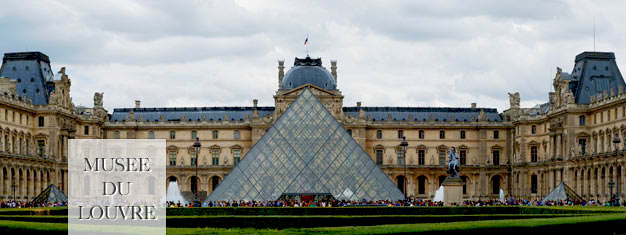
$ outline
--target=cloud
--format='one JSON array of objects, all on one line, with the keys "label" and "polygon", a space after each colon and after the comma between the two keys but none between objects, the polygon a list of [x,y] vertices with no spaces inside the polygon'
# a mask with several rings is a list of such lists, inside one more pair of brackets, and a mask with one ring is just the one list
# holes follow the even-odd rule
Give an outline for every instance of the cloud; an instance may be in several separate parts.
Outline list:
[{"label": "cloud", "polygon": [[626,36],[626,31],[622,25],[625,2],[563,1],[385,1],[366,0],[358,2],[342,1],[255,1],[247,0],[225,1],[71,1],[67,0],[33,1],[7,1],[0,10],[0,26],[4,33],[0,40],[0,52],[40,50],[50,56],[55,70],[65,65],[72,80],[72,97],[76,104],[91,105],[94,91],[105,92],[104,104],[107,109],[133,106],[136,99],[142,100],[142,106],[250,106],[252,99],[258,98],[261,105],[273,105],[273,96],[277,88],[277,59],[286,59],[286,64],[291,64],[294,56],[305,56],[304,38],[309,34],[309,52],[313,57],[321,56],[327,68],[331,59],[338,59],[339,87],[345,96],[344,105],[353,106],[357,100],[368,106],[443,106],[466,107],[475,102],[482,107],[508,108],[508,92],[520,91],[523,106],[546,102],[557,65],[567,71],[572,68],[575,55],[586,50],[593,50],[593,27],[596,22],[596,49],[604,51],[614,51],[622,68],[626,50],[621,43]]}]

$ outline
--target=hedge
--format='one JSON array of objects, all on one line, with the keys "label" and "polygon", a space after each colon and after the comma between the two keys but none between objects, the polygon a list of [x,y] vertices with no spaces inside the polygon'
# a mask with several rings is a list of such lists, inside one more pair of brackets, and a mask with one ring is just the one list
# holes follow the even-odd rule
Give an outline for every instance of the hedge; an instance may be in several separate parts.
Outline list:
[{"label": "hedge", "polygon": [[167,216],[183,216],[228,215],[245,215],[249,216],[258,215],[287,215],[294,216],[317,215],[358,215],[362,216],[369,215],[461,215],[484,214],[560,214],[564,213],[569,214],[608,213],[615,213],[615,210],[595,210],[591,211],[578,207],[570,209],[562,209],[550,207],[533,207],[511,206],[495,206],[491,207],[350,207],[322,208],[308,207],[304,208],[288,207],[223,207],[201,208],[167,208]]},{"label": "hedge", "polygon": [[4,208],[0,209],[0,215],[68,215],[68,208],[66,207],[43,207],[41,208]]},{"label": "hedge", "polygon": [[222,228],[260,228],[269,229],[302,228],[325,227],[356,226],[366,226],[390,224],[404,224],[435,223],[469,221],[520,219],[543,218],[550,218],[572,216],[563,214],[557,215],[550,215],[537,214],[533,215],[411,215],[407,216],[401,215],[356,216],[167,216],[167,227],[192,228],[201,228],[205,227]]}]

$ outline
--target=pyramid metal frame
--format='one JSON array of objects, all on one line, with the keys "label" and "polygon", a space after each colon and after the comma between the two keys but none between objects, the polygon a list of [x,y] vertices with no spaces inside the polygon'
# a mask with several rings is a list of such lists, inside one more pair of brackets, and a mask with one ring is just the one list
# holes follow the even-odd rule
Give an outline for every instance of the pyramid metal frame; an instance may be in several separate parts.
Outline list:
[{"label": "pyramid metal frame", "polygon": [[380,169],[363,149],[320,102],[309,89],[305,88],[297,98],[268,130],[224,180],[205,200],[210,201],[255,200],[277,200],[283,194],[288,193],[293,194],[330,193],[336,200],[403,200],[404,195],[384,172]]}]

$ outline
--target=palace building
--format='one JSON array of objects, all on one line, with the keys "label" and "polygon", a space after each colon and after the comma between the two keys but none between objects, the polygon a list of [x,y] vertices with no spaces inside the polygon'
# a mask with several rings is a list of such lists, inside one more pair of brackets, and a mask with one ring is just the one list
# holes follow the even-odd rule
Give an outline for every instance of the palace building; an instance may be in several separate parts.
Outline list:
[{"label": "palace building", "polygon": [[[608,185],[619,185],[620,195],[624,196],[624,158],[626,143],[626,97],[624,80],[615,61],[615,54],[608,52],[584,52],[576,56],[574,69],[569,74],[558,69],[553,82],[554,91],[549,94],[549,101],[531,108],[520,108],[520,93],[509,94],[510,108],[499,113],[496,109],[479,107],[474,103],[465,107],[372,107],[360,104],[344,104],[338,80],[337,61],[330,61],[330,70],[323,66],[322,58],[295,58],[292,67],[286,70],[284,60],[278,61],[277,87],[273,107],[258,106],[255,98],[248,107],[141,107],[140,101],[135,101],[135,107],[115,109],[110,113],[103,108],[103,93],[95,93],[93,107],[74,107],[70,95],[71,80],[63,67],[56,73],[52,72],[49,58],[41,52],[5,53],[0,71],[0,200],[30,200],[51,183],[67,193],[67,140],[74,138],[145,139],[167,139],[167,181],[176,181],[190,202],[196,193],[199,199],[207,198],[229,174],[243,174],[251,183],[257,171],[235,170],[242,160],[248,157],[262,159],[254,148],[258,143],[271,151],[265,133],[271,134],[282,116],[303,92],[310,92],[340,126],[356,145],[351,149],[361,149],[386,179],[357,178],[357,173],[346,173],[356,161],[342,159],[337,171],[345,183],[353,178],[360,185],[389,181],[409,197],[431,199],[446,176],[447,150],[454,146],[460,158],[460,174],[464,182],[463,195],[466,200],[498,198],[500,191],[517,198],[540,199],[562,181],[584,198],[606,201],[616,189]],[[327,154],[309,153],[314,147],[301,147],[297,156],[317,156],[317,165],[326,167],[337,161],[338,157],[329,158],[347,150]],[[406,155],[401,154],[400,141],[404,135],[409,145]],[[255,194],[273,195],[266,186],[256,189]],[[372,189],[358,192],[362,195],[383,195]],[[198,154],[192,146],[197,137],[202,145]],[[263,178],[251,185],[273,185]],[[324,144],[319,151],[330,151],[334,145]],[[293,122],[290,128],[297,129],[301,124]],[[286,143],[291,140],[290,135],[281,137]],[[226,190],[217,196],[232,195]],[[358,165],[368,163],[360,158]],[[346,196],[345,191],[334,194]],[[322,187],[310,182],[311,187]],[[300,118],[311,116],[301,113]]]}]

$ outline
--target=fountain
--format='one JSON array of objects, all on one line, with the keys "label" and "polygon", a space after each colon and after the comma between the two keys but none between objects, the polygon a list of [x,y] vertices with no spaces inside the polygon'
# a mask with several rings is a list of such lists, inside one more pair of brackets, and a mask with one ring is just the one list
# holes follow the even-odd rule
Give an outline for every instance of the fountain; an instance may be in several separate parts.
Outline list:
[{"label": "fountain", "polygon": [[443,185],[437,190],[436,190],[435,194],[434,199],[433,201],[437,202],[438,201],[444,201],[444,187]]},{"label": "fountain", "polygon": [[182,206],[188,203],[184,198],[178,186],[177,181],[170,181],[169,184],[166,196],[167,197],[167,201],[172,201],[175,203],[176,203],[180,202]]}]

